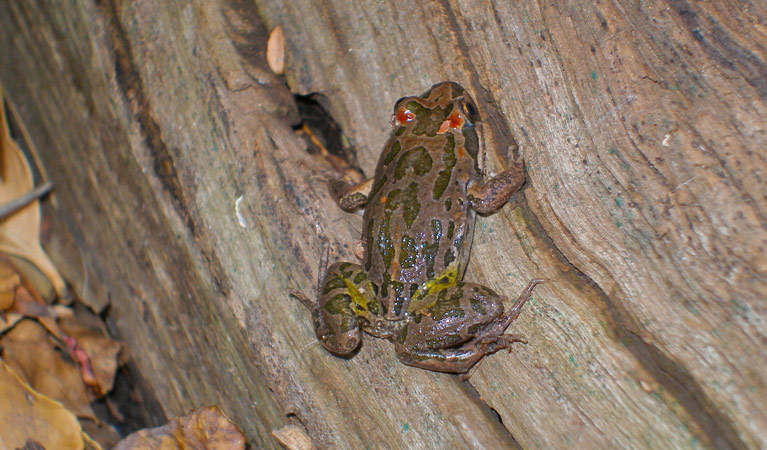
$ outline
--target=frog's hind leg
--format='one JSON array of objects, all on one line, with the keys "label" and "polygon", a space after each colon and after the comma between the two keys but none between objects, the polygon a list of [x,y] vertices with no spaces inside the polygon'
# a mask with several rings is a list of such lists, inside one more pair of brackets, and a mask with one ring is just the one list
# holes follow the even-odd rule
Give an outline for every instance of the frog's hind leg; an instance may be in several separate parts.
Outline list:
[{"label": "frog's hind leg", "polygon": [[491,350],[496,351],[492,344],[484,348],[475,342],[474,337],[482,329],[500,318],[503,312],[503,297],[480,285],[471,283],[459,283],[429,294],[417,302],[421,305],[411,312],[412,318],[397,340],[395,350],[399,359],[405,364],[430,370],[454,373],[462,373],[467,371]]},{"label": "frog's hind leg", "polygon": [[465,373],[486,356],[508,347],[514,342],[526,342],[522,336],[503,334],[510,324],[519,314],[524,303],[530,298],[533,288],[543,280],[533,280],[507,312],[503,312],[503,297],[483,286],[471,283],[460,283],[428,296],[432,301],[425,307],[413,312],[413,318],[401,335],[396,345],[396,352],[402,363],[430,370],[454,373]]},{"label": "frog's hind leg", "polygon": [[357,264],[339,262],[334,264],[327,270],[319,287],[319,299],[316,303],[300,291],[290,291],[290,294],[298,299],[310,310],[316,336],[323,346],[332,353],[343,356],[351,354],[359,345],[361,340],[361,332],[357,315],[355,309],[361,295],[365,295],[352,283],[363,269]]},{"label": "frog's hind leg", "polygon": [[497,339],[500,335],[511,342],[526,342],[523,337],[512,334],[505,335],[503,334],[512,322],[518,317],[521,310],[525,303],[531,298],[533,290],[537,285],[545,283],[545,279],[533,279],[528,284],[524,291],[520,295],[512,307],[496,320],[488,326],[483,328],[481,332],[475,336],[482,341],[491,341]]}]

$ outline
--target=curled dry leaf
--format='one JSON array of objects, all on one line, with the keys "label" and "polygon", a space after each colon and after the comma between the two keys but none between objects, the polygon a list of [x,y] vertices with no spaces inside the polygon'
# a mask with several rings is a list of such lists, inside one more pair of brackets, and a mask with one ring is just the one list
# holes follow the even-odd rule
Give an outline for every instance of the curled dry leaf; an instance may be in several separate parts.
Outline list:
[{"label": "curled dry leaf", "polygon": [[278,26],[274,28],[270,34],[267,44],[266,58],[269,66],[275,74],[280,75],[284,73],[284,37],[282,27],[278,25]]},{"label": "curled dry leaf", "polygon": [[0,335],[11,328],[20,320],[27,316],[36,317],[42,322],[55,327],[55,322],[48,306],[28,290],[22,277],[15,266],[6,255],[0,255]]},{"label": "curled dry leaf", "polygon": [[76,366],[62,356],[56,349],[49,339],[47,330],[38,323],[31,320],[25,320],[20,322],[0,339],[3,360],[10,366],[16,369],[17,373],[37,391],[61,403],[76,416],[95,420],[95,416],[90,406],[91,396],[84,384],[80,372]]},{"label": "curled dry leaf", "polygon": [[[8,253],[22,257],[32,262],[50,281],[56,291],[60,294],[66,291],[66,285],[52,262],[41,247],[39,238],[41,221],[39,207],[39,202],[35,200],[20,209],[0,222],[0,252]],[[16,200],[34,189],[34,185],[29,165],[21,150],[11,137],[5,114],[5,108],[0,107],[0,205]],[[0,85],[0,106],[3,103],[3,93]]]},{"label": "curled dry leaf", "polygon": [[120,442],[114,450],[159,449],[165,450],[176,449],[195,448],[236,450],[245,448],[245,438],[237,427],[222,412],[217,406],[198,409],[185,416],[175,418],[165,425],[156,428],[141,430],[130,435]]},{"label": "curled dry leaf", "polygon": [[11,370],[4,362],[0,360],[0,417],[0,448],[22,448],[31,438],[45,449],[83,449],[84,443],[80,427],[75,416],[60,404],[34,391]]},{"label": "curled dry leaf", "polygon": [[30,291],[34,292],[36,297],[48,304],[65,299],[59,297],[53,285],[49,280],[47,276],[40,271],[33,263],[25,258],[6,253],[1,255],[0,258],[6,260],[14,266],[23,283]]},{"label": "curled dry leaf", "polygon": [[[21,285],[21,277],[15,272],[12,264],[0,255],[0,300],[9,297],[7,310],[8,314],[0,315],[0,334],[10,329],[23,317],[34,318],[58,341],[80,372],[82,381],[88,387],[91,401],[102,396],[111,390],[118,365],[118,356],[122,347],[120,343],[107,337],[102,321],[83,308],[79,309],[80,314],[76,318],[71,308],[59,305],[49,306],[36,296],[33,289],[27,289],[26,281]],[[28,362],[45,361],[33,358]],[[59,324],[59,320],[64,326],[64,331]],[[14,335],[4,339],[13,339]],[[41,353],[46,351],[41,347]]]},{"label": "curled dry leaf", "polygon": [[75,354],[81,368],[90,368],[92,375],[94,379],[92,383],[87,381],[84,374],[83,378],[88,386],[92,388],[97,396],[101,396],[112,390],[114,380],[118,367],[118,357],[122,347],[121,343],[110,338],[98,327],[86,325],[87,321],[82,318],[82,314],[88,314],[82,310],[76,317],[60,319],[60,327],[77,346]]}]

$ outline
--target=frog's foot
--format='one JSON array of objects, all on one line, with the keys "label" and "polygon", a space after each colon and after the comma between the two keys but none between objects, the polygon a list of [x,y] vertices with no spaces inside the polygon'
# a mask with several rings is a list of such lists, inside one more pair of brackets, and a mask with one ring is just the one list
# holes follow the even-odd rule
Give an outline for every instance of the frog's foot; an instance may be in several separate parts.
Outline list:
[{"label": "frog's foot", "polygon": [[516,342],[528,344],[528,340],[523,335],[515,334],[504,334],[495,337],[489,336],[484,336],[477,339],[478,343],[477,343],[482,349],[486,357],[487,356],[500,350],[507,349],[511,353],[512,344]]},{"label": "frog's foot", "polygon": [[525,336],[516,334],[505,334],[500,337],[504,340],[506,344],[506,350],[510,353],[512,349],[511,343],[518,342],[526,345],[529,342]]},{"label": "frog's foot", "polygon": [[512,344],[516,342],[528,344],[528,340],[524,336],[517,334],[504,334],[494,337],[488,336],[477,338],[479,347],[483,350],[484,356],[488,356],[505,348],[510,353],[512,349]]},{"label": "frog's foot", "polygon": [[[505,348],[507,348],[510,353],[511,349],[511,343],[515,342],[519,342],[519,340],[508,340],[503,337],[507,335],[503,335],[495,338],[495,340],[479,339],[480,342],[476,345],[481,349],[481,357],[464,373],[459,374],[459,381],[468,381],[485,359],[485,357]],[[508,335],[509,336],[520,337],[515,335]]]},{"label": "frog's foot", "polygon": [[480,344],[484,353],[483,357],[476,362],[467,372],[459,374],[459,381],[467,381],[475,372],[484,360],[484,357],[496,352],[504,348],[510,353],[512,349],[512,343],[517,342],[527,344],[528,342],[524,336],[515,334],[503,334],[495,339],[494,341],[488,341]]},{"label": "frog's foot", "polygon": [[519,315],[523,306],[532,296],[533,291],[535,287],[546,282],[546,279],[534,279],[529,282],[527,286],[519,296],[511,308],[507,311],[490,327],[485,330],[485,334],[491,336],[500,336]]}]

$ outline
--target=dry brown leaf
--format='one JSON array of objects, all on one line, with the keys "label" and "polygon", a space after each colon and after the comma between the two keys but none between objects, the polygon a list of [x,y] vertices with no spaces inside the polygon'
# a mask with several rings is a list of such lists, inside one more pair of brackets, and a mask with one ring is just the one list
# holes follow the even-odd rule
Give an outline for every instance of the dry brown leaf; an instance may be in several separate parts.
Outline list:
[{"label": "dry brown leaf", "polygon": [[311,440],[306,434],[302,428],[296,425],[287,425],[279,429],[272,431],[272,434],[280,443],[284,447],[288,450],[314,450],[315,446]]},{"label": "dry brown leaf", "polygon": [[23,315],[16,313],[4,313],[0,315],[0,336],[6,331],[10,329],[23,319],[25,319]]},{"label": "dry brown leaf", "polygon": [[[82,434],[85,444],[84,450],[103,450],[104,448],[100,443],[100,442],[94,439],[90,436],[84,430]],[[108,446],[110,447],[105,448],[112,448],[112,446]]]},{"label": "dry brown leaf", "polygon": [[22,284],[16,287],[14,294],[14,302],[12,308],[8,311],[23,317],[34,318],[56,338],[61,340],[63,335],[56,322],[56,309],[44,303]]},{"label": "dry brown leaf", "polygon": [[27,309],[36,310],[42,309],[42,311],[35,311],[36,315],[47,316],[47,306],[37,302],[32,294],[26,288],[22,283],[22,279],[15,266],[7,257],[7,255],[0,255],[0,335],[11,328],[28,314]]},{"label": "dry brown leaf", "polygon": [[267,43],[266,58],[269,66],[275,74],[280,75],[284,73],[284,37],[282,27],[278,25],[271,32]]},{"label": "dry brown leaf", "polygon": [[185,416],[175,418],[165,425],[160,427],[138,431],[128,436],[116,446],[114,450],[137,450],[145,449],[160,450],[191,449],[232,450],[245,448],[245,439],[240,431],[221,411],[217,406],[198,409]]},{"label": "dry brown leaf", "polygon": [[95,441],[100,447],[109,449],[113,448],[121,439],[120,434],[111,426],[102,422],[97,423],[86,419],[82,419],[79,421],[85,435],[93,441]]},{"label": "dry brown leaf", "polygon": [[90,406],[91,398],[84,384],[79,370],[72,362],[65,360],[50,342],[47,330],[38,323],[31,320],[25,320],[20,322],[0,339],[0,343],[3,351],[2,356],[8,365],[15,368],[20,376],[24,378],[36,391],[60,402],[70,411],[79,417],[87,418],[95,420],[95,416]]},{"label": "dry brown leaf", "polygon": [[[121,349],[121,344],[106,337],[102,321],[92,314],[84,315],[75,320],[72,309],[59,305],[49,306],[31,290],[27,288],[27,280],[23,280],[25,284],[17,284],[11,295],[12,305],[7,314],[0,317],[0,333],[3,333],[14,326],[23,317],[34,318],[62,345],[81,374],[82,380],[89,389],[93,401],[112,389],[113,381],[118,365],[117,357]],[[57,323],[57,319],[65,320],[78,335],[72,336],[63,332]],[[2,263],[7,261],[5,256],[0,255],[0,271],[2,271]],[[81,334],[85,338],[85,348],[78,339]],[[92,363],[94,357],[99,366],[94,370]],[[12,286],[12,277],[5,277],[9,279],[8,286]]]},{"label": "dry brown leaf", "polygon": [[14,266],[7,261],[0,258],[0,313],[2,313],[11,307],[12,304],[15,297],[15,290],[21,283],[21,279],[16,271]]},{"label": "dry brown leaf", "polygon": [[[0,222],[0,252],[8,253],[25,258],[34,264],[50,281],[58,294],[65,293],[66,285],[54,265],[40,245],[40,213],[38,201],[33,201]],[[0,204],[7,203],[16,199],[33,190],[34,186],[30,167],[21,150],[11,137],[5,114],[5,110],[2,106],[3,96],[2,85],[0,87]]]},{"label": "dry brown leaf", "polygon": [[112,390],[114,380],[118,367],[118,356],[122,348],[121,343],[108,337],[100,328],[85,325],[86,321],[82,315],[86,311],[82,311],[77,316],[70,318],[61,318],[59,325],[63,332],[75,339],[81,349],[88,355],[90,363],[96,382],[95,388],[99,397]]},{"label": "dry brown leaf", "polygon": [[1,258],[5,259],[14,266],[24,285],[31,291],[35,293],[35,296],[45,303],[50,304],[57,300],[58,295],[53,285],[47,277],[30,261],[25,258],[10,254],[3,254]]},{"label": "dry brown leaf", "polygon": [[46,449],[82,449],[84,445],[80,427],[74,415],[68,411],[60,404],[34,391],[12,371],[4,362],[0,360],[0,417],[0,448],[7,449],[22,448],[31,438]]}]

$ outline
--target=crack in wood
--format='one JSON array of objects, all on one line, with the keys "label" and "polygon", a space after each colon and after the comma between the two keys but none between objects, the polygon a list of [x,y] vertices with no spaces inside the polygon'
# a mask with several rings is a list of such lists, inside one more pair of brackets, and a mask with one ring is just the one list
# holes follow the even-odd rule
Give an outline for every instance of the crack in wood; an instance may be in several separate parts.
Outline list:
[{"label": "crack in wood", "polygon": [[767,66],[756,55],[739,45],[711,16],[707,17],[708,24],[700,25],[699,16],[685,0],[665,0],[670,8],[676,12],[683,25],[699,45],[701,49],[720,65],[728,69],[739,73],[748,84],[755,88],[762,99],[767,99]]}]

